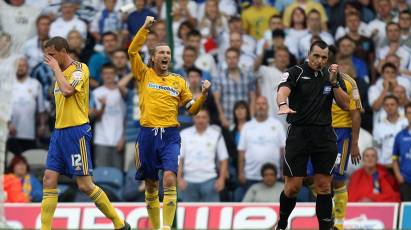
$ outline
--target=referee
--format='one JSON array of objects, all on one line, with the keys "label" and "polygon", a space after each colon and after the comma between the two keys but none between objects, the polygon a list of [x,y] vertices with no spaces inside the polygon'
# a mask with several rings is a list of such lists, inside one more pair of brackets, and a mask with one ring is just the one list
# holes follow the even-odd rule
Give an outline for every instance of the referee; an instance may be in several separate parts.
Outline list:
[{"label": "referee", "polygon": [[314,183],[317,194],[316,207],[316,212],[320,230],[327,230],[332,229],[332,217],[331,175],[337,156],[336,136],[331,125],[331,106],[334,99],[339,106],[347,111],[349,103],[349,97],[342,88],[344,84],[337,74],[338,65],[334,64],[329,67],[325,68],[328,59],[329,49],[327,44],[322,41],[316,41],[311,45],[308,56],[308,61],[303,64],[294,66],[284,73],[283,78],[278,87],[277,101],[279,108],[278,115],[287,114],[287,121],[290,125],[286,142],[286,153],[284,159],[284,165],[285,185],[280,197],[280,218],[276,229],[287,229],[288,218],[296,204],[296,197],[303,183],[307,170],[307,163],[310,157],[314,170]]}]

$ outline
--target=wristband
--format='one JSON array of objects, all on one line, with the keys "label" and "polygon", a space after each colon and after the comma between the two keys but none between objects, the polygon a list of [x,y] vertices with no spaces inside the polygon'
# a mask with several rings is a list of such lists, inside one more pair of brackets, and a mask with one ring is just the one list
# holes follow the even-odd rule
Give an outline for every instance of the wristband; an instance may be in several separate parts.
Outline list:
[{"label": "wristband", "polygon": [[278,105],[279,108],[284,105],[287,105],[287,102],[283,102]]}]

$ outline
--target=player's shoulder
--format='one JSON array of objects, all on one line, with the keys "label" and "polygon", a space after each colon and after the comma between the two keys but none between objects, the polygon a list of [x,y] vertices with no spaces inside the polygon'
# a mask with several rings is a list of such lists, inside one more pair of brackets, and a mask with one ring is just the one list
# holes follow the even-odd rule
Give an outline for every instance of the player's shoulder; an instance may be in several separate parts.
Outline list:
[{"label": "player's shoulder", "polygon": [[185,81],[185,79],[182,75],[175,73],[171,72],[170,71],[169,76],[174,77],[179,80],[181,80]]},{"label": "player's shoulder", "polygon": [[295,65],[291,67],[286,70],[285,73],[287,73],[291,75],[295,75],[297,76],[301,75],[304,71],[304,66],[302,65]]}]

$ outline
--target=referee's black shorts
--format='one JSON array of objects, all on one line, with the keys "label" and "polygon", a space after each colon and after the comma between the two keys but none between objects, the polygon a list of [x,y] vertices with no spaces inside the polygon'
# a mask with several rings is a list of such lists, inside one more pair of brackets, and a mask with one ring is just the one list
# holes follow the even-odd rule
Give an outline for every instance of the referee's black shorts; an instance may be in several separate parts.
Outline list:
[{"label": "referee's black shorts", "polygon": [[303,177],[307,175],[307,165],[309,158],[311,160],[315,174],[322,174],[331,175],[338,154],[336,134],[331,126],[290,126],[288,130],[285,151],[285,155],[283,167],[283,172],[285,176],[294,176]]}]

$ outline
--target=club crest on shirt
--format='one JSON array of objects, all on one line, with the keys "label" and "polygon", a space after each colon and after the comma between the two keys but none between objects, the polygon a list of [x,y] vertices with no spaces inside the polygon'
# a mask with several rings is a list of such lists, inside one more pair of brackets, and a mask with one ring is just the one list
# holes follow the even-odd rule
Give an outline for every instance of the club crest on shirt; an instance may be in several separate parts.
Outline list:
[{"label": "club crest on shirt", "polygon": [[82,72],[80,71],[74,71],[72,74],[73,80],[81,80],[82,76]]},{"label": "club crest on shirt", "polygon": [[323,95],[327,95],[330,94],[330,93],[332,89],[332,87],[328,85],[326,85],[325,87],[324,85]]}]

